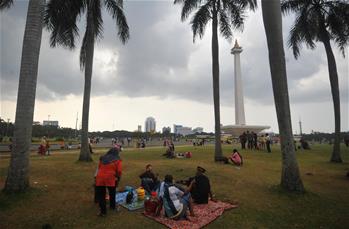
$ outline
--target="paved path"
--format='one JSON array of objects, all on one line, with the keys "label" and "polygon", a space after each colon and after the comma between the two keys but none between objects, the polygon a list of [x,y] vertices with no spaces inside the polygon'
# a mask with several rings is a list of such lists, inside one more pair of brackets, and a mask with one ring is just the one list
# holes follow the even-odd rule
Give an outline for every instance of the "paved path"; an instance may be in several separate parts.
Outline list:
[{"label": "paved path", "polygon": [[[93,144],[93,148],[105,148],[110,147],[112,146],[111,141],[112,143],[111,139],[103,139],[97,144]],[[163,142],[158,140],[153,140],[155,141],[146,142],[146,147],[153,146],[162,146],[163,144]],[[0,143],[0,153],[5,153],[5,152],[9,153],[10,152],[9,147],[9,145],[7,144]],[[181,142],[174,142],[175,146],[184,145],[191,145],[191,143],[184,140],[179,141]],[[31,146],[31,151],[37,151],[40,144],[38,143],[33,143]],[[50,146],[51,150],[56,150],[60,149],[60,145],[58,144],[51,144]],[[73,144],[72,147],[72,149],[76,149],[78,148],[78,144]],[[134,147],[135,146],[134,142],[133,144],[130,144],[130,147]],[[126,143],[124,147],[128,147]]]}]

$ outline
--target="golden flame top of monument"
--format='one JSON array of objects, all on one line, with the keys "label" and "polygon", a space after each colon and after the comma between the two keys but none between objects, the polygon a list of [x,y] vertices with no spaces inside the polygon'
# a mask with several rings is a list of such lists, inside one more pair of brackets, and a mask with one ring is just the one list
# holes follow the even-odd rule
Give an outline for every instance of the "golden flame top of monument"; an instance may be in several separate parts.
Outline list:
[{"label": "golden flame top of monument", "polygon": [[235,41],[235,45],[234,46],[231,50],[231,54],[238,54],[242,52],[243,51],[242,47],[238,44],[237,38]]},{"label": "golden flame top of monument", "polygon": [[237,38],[235,41],[235,44],[233,48],[241,48],[238,43]]}]

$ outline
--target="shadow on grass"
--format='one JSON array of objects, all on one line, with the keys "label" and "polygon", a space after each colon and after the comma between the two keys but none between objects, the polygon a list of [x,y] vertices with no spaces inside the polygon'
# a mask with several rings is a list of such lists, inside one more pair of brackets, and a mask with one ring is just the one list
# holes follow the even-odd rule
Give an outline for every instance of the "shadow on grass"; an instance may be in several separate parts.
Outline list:
[{"label": "shadow on grass", "polygon": [[26,192],[10,193],[8,193],[2,190],[0,193],[0,211],[4,211],[9,210],[14,207],[16,207],[18,203],[22,202],[26,202],[33,199],[38,197],[42,195],[45,191],[41,189],[37,188],[34,188],[30,187]]},{"label": "shadow on grass", "polygon": [[287,190],[280,185],[271,185],[273,186],[269,186],[269,190],[271,193],[276,195],[280,197],[287,197],[287,198],[295,200],[296,199],[308,197],[313,196],[313,197],[318,196],[314,193],[310,192],[306,190],[302,192],[298,191],[294,191],[292,192]]}]

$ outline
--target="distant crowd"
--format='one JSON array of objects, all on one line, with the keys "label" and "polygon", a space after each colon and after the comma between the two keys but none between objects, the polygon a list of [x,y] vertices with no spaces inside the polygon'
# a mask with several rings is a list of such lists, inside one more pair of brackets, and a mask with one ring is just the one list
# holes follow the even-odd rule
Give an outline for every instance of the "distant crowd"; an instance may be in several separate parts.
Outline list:
[{"label": "distant crowd", "polygon": [[257,133],[253,132],[245,131],[247,132],[243,132],[239,137],[239,139],[241,146],[242,149],[246,149],[246,145],[247,147],[247,149],[264,150],[266,149],[270,154],[271,150],[271,147],[272,141],[268,133],[267,133],[264,135],[258,136]]}]

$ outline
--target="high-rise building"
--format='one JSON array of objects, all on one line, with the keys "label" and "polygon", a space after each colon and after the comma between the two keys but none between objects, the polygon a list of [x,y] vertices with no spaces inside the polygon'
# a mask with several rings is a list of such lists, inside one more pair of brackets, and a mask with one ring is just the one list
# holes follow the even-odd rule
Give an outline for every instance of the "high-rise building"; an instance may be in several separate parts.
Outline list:
[{"label": "high-rise building", "polygon": [[154,118],[152,117],[148,117],[145,122],[145,132],[155,132],[156,130],[156,122]]},{"label": "high-rise building", "polygon": [[138,125],[137,131],[140,132],[142,132],[142,126],[140,125]]}]

